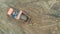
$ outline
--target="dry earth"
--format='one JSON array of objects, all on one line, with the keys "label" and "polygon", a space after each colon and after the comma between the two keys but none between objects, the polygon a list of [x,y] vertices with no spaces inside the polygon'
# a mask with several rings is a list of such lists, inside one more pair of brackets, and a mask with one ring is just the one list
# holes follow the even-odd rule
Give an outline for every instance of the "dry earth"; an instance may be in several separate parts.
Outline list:
[{"label": "dry earth", "polygon": [[[60,34],[60,0],[0,0],[0,34]],[[18,21],[12,18],[8,17],[7,18],[7,14],[6,16],[8,9],[11,7],[13,7],[19,10],[21,9],[25,10],[27,16],[28,15],[31,19],[31,20],[27,22],[23,22],[22,20],[20,21]]]}]

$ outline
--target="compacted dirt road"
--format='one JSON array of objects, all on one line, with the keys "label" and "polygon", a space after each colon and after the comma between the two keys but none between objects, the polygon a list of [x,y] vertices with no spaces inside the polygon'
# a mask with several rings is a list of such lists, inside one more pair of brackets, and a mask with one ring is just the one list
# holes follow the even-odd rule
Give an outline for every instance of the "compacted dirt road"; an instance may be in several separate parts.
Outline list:
[{"label": "compacted dirt road", "polygon": [[[0,0],[0,34],[60,34],[60,0]],[[27,14],[30,19],[31,17],[31,20],[26,22],[22,21],[23,20],[18,21],[14,19],[7,16],[7,12],[10,7],[17,8],[15,9],[22,10],[20,9],[25,10],[26,16]]]}]

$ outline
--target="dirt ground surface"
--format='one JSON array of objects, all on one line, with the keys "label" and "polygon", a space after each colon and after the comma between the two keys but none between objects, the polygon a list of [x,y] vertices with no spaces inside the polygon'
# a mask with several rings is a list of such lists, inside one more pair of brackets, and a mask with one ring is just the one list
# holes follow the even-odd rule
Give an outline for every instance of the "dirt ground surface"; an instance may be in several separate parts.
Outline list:
[{"label": "dirt ground surface", "polygon": [[[60,0],[0,0],[0,34],[60,34]],[[25,22],[21,20],[19,21],[16,20],[7,16],[7,12],[10,7],[17,8],[15,9],[22,10],[20,9],[25,10],[26,15],[29,15],[27,16],[31,18],[31,20],[26,22]]]}]

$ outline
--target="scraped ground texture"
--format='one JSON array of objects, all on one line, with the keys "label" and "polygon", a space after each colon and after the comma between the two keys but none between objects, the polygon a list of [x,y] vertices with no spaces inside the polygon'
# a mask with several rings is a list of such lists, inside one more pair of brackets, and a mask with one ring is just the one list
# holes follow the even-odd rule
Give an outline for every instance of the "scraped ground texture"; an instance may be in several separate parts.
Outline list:
[{"label": "scraped ground texture", "polygon": [[[60,0],[0,0],[0,34],[60,34]],[[22,21],[23,20],[18,21],[12,18],[7,16],[7,12],[10,7],[17,8],[15,9],[22,10],[20,9],[25,10],[25,14],[28,15],[29,19],[30,18],[32,19],[26,22]]]}]

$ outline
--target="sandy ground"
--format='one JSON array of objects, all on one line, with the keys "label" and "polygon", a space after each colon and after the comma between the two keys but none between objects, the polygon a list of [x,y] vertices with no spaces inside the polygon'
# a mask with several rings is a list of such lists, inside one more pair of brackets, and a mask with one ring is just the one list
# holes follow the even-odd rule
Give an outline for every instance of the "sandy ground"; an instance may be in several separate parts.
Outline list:
[{"label": "sandy ground", "polygon": [[[0,34],[60,34],[60,0],[0,0]],[[28,15],[31,19],[31,20],[27,22],[23,22],[22,20],[18,21],[12,18],[8,17],[7,16],[7,12],[10,7],[16,8],[16,9],[20,10],[21,9],[25,10],[27,16]]]}]

